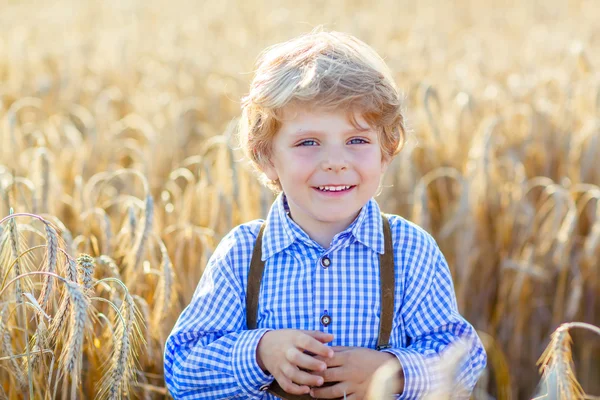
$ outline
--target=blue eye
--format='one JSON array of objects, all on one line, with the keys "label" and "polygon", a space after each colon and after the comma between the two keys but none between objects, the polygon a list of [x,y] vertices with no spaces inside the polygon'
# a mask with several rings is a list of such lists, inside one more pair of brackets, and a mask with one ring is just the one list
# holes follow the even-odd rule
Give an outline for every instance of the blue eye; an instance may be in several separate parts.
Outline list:
[{"label": "blue eye", "polygon": [[352,144],[362,144],[367,143],[369,142],[364,139],[360,138],[352,138],[349,143]]},{"label": "blue eye", "polygon": [[300,146],[315,146],[317,142],[314,140],[304,140],[297,145]]}]

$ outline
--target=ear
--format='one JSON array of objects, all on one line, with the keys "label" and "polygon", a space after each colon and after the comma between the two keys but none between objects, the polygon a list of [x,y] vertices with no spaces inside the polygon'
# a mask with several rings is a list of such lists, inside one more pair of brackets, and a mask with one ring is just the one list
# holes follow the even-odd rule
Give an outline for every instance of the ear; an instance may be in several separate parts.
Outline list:
[{"label": "ear", "polygon": [[271,159],[266,159],[261,162],[259,166],[260,170],[266,175],[269,180],[273,181],[277,181],[279,178],[276,167],[274,165]]}]

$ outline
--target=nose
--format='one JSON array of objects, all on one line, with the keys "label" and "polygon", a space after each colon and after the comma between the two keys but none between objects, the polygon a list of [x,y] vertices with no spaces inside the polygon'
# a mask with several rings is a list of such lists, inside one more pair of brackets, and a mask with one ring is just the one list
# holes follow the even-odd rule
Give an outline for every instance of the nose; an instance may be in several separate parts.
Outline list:
[{"label": "nose", "polygon": [[348,164],[346,160],[342,154],[329,154],[323,161],[321,165],[322,169],[326,171],[339,172],[347,170]]}]

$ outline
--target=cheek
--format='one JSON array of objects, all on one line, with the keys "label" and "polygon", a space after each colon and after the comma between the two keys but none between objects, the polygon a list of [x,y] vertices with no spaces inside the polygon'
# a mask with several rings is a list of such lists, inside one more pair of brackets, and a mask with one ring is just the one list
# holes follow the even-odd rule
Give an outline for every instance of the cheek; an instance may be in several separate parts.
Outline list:
[{"label": "cheek", "polygon": [[296,152],[288,152],[281,160],[281,167],[285,170],[287,175],[297,177],[308,176],[318,163],[318,157],[316,156],[316,152],[307,152],[298,151]]},{"label": "cheek", "polygon": [[371,182],[379,184],[379,181],[384,172],[384,166],[378,154],[368,159],[364,159],[360,166],[361,174]]},{"label": "cheek", "polygon": [[279,178],[282,182],[286,182],[291,187],[287,188],[293,190],[293,185],[296,183],[300,183],[306,181],[310,176],[310,168],[307,168],[307,163],[303,162],[299,162],[291,158],[288,158],[286,163],[285,161],[278,165],[277,171],[278,171]]},{"label": "cheek", "polygon": [[379,171],[383,168],[383,163],[382,159],[383,155],[379,149],[370,149],[372,150],[362,152],[354,153],[353,158],[354,164],[365,170],[375,170]]},{"label": "cheek", "polygon": [[288,153],[287,161],[290,163],[301,164],[308,164],[317,162],[319,158],[318,150],[309,147],[305,148],[296,149]]}]

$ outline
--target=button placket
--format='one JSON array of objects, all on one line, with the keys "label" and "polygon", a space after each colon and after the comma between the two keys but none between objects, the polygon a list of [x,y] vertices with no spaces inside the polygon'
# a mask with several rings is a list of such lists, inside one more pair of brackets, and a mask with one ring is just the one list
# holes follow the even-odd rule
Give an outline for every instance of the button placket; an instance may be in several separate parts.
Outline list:
[{"label": "button placket", "polygon": [[314,303],[315,321],[316,325],[314,329],[319,330],[326,333],[330,333],[332,321],[332,317],[327,310],[331,307],[329,296],[331,292],[332,280],[333,278],[328,268],[332,265],[331,252],[332,248],[327,251],[321,252],[316,260],[315,269],[315,282]]}]

